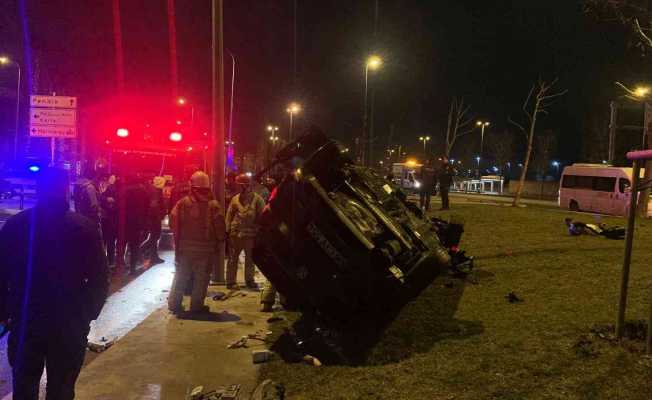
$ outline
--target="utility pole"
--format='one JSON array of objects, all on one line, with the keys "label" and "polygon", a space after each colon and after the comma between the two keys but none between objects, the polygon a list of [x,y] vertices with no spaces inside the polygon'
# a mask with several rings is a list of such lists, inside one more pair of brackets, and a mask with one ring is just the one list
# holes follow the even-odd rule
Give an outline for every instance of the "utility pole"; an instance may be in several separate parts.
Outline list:
[{"label": "utility pole", "polygon": [[610,115],[609,136],[608,159],[609,164],[613,164],[615,153],[615,141],[617,126],[617,120],[618,106],[615,101],[610,101]]},{"label": "utility pole", "polygon": [[[212,119],[211,123],[212,133],[212,145],[213,153],[212,172],[213,190],[215,197],[222,207],[223,211],[225,208],[225,175],[224,116],[224,84],[223,61],[223,0],[212,0]],[[219,247],[216,263],[213,267],[212,279],[215,281],[224,281],[224,268],[225,248],[222,243]]]}]

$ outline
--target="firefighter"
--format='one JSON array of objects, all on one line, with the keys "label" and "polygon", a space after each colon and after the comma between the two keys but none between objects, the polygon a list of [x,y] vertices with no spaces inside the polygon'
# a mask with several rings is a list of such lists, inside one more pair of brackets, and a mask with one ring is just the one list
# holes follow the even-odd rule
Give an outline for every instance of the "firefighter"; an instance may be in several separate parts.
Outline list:
[{"label": "firefighter", "polygon": [[67,171],[54,168],[41,171],[37,184],[38,201],[35,207],[11,217],[0,232],[0,325],[9,321],[8,355],[13,375],[13,399],[38,399],[41,376],[47,364],[47,399],[70,400],[74,398],[74,387],[85,357],[90,322],[98,317],[108,294],[109,286],[107,261],[97,223],[69,210],[69,183]]},{"label": "firefighter", "polygon": [[191,296],[190,311],[195,312],[208,311],[208,307],[204,305],[204,299],[208,288],[210,271],[216,255],[219,243],[226,238],[224,214],[219,202],[213,199],[210,189],[210,183],[208,175],[201,171],[197,171],[190,177],[190,193],[177,202],[171,213],[171,226],[174,233],[176,254],[175,255],[175,275],[168,301],[168,308],[173,313],[182,312],[182,300],[184,288],[188,286],[189,280],[194,279]]},{"label": "firefighter", "polygon": [[262,197],[252,190],[252,179],[243,173],[236,178],[236,183],[239,188],[239,193],[232,198],[228,210],[226,218],[226,226],[229,239],[229,243],[230,255],[227,267],[227,288],[232,289],[237,289],[236,279],[237,275],[238,261],[241,252],[244,250],[245,254],[245,282],[247,287],[254,289],[258,288],[254,280],[254,266],[252,258],[252,254],[257,228],[256,222],[263,210],[265,203]]}]

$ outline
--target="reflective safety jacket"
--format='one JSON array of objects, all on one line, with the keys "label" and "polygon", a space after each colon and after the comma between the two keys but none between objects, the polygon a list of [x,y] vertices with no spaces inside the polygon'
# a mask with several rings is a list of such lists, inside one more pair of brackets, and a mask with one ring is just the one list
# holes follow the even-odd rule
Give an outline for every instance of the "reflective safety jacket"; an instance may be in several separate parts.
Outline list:
[{"label": "reflective safety jacket", "polygon": [[200,201],[191,195],[187,195],[177,202],[171,213],[171,226],[174,233],[176,254],[179,255],[211,255],[217,252],[218,244],[226,239],[226,233],[224,215],[223,211],[220,205],[216,200]]}]

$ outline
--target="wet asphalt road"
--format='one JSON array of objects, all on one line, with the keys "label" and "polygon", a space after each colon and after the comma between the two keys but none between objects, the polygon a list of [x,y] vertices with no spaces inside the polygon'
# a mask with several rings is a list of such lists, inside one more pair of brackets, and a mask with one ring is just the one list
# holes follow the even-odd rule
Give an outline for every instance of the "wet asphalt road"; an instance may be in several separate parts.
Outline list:
[{"label": "wet asphalt road", "polygon": [[[145,270],[135,277],[113,277],[112,282],[112,293],[106,303],[98,320],[92,323],[89,338],[89,342],[103,343],[103,337],[105,341],[117,340],[124,336],[156,310],[164,306],[173,277],[174,267],[172,262],[173,256],[172,252],[162,252],[161,256],[168,261],[163,264],[157,265]],[[6,345],[7,337],[0,340],[0,399],[5,400],[12,399],[9,395],[11,391],[11,376],[6,355]],[[92,362],[96,358],[103,355],[87,352],[85,364]]]}]

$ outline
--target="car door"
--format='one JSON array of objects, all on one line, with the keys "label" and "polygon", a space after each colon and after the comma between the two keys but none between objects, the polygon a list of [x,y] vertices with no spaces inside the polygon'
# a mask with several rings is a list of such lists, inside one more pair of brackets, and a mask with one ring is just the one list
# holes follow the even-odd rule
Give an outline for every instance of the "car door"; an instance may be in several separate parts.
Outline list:
[{"label": "car door", "polygon": [[593,190],[594,190],[591,209],[595,212],[607,214],[614,214],[617,212],[614,208],[614,196],[616,192],[616,184],[617,178],[613,177],[602,177],[594,177],[593,182]]},{"label": "car door", "polygon": [[629,179],[622,177],[618,179],[618,187],[616,192],[614,196],[614,207],[615,211],[614,214],[623,216],[627,215],[628,206],[631,196],[631,183]]}]

